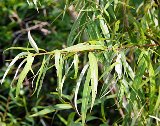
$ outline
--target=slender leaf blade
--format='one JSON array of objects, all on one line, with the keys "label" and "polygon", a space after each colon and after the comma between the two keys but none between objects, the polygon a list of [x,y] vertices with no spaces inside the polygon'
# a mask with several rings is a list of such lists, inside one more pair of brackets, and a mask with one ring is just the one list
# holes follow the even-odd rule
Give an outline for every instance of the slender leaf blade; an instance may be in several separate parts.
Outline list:
[{"label": "slender leaf blade", "polygon": [[30,31],[28,31],[28,38],[31,45],[38,54],[39,52],[39,50],[37,45],[33,39],[31,35]]},{"label": "slender leaf blade", "polygon": [[20,92],[20,89],[24,80],[28,73],[31,69],[32,64],[34,60],[34,56],[33,58],[32,55],[29,53],[27,57],[27,62],[24,68],[20,74],[17,85],[16,90],[16,96],[17,98]]},{"label": "slender leaf blade", "polygon": [[96,96],[97,92],[98,80],[98,65],[97,60],[95,56],[92,52],[89,52],[88,58],[89,56],[89,61],[91,73],[91,83],[92,93],[92,97],[91,110],[92,110]]}]

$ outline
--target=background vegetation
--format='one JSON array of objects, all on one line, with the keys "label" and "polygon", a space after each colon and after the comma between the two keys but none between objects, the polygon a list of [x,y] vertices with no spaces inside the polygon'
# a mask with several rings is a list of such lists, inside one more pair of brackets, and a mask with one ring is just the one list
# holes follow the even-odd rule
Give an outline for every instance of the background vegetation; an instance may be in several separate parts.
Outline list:
[{"label": "background vegetation", "polygon": [[126,126],[143,125],[147,126],[160,125],[160,46],[160,2],[157,0],[80,0],[58,0],[38,0],[29,1],[15,0],[5,1],[0,1],[0,53],[0,69],[0,76],[2,85],[0,89],[0,125],[5,126],[50,126],[73,125],[78,126],[82,125],[93,126],[122,125]]}]

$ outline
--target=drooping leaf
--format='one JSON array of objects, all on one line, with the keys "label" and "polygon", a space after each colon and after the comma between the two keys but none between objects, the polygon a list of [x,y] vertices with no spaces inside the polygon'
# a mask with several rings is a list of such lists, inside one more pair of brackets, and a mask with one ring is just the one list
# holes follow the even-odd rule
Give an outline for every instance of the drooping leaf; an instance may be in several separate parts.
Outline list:
[{"label": "drooping leaf", "polygon": [[[37,92],[37,98],[39,96],[40,90],[41,90],[44,78],[48,69],[48,65],[50,60],[50,55],[46,60],[46,62],[42,73],[41,78],[39,82],[39,86]],[[36,81],[36,83],[37,83],[37,82]]]},{"label": "drooping leaf", "polygon": [[100,26],[104,35],[106,39],[109,39],[105,41],[109,42],[110,35],[108,27],[104,20],[101,16],[99,16],[100,24]]},{"label": "drooping leaf", "polygon": [[40,68],[38,72],[39,72],[38,77],[36,82],[36,86],[34,91],[32,95],[36,92],[39,84],[40,79],[44,71],[44,66],[46,61],[45,56],[44,56],[41,67]]},{"label": "drooping leaf", "polygon": [[118,63],[115,67],[115,71],[117,72],[119,80],[120,78],[121,80],[122,74],[122,65],[121,58],[121,54],[118,54],[117,57],[116,62]]},{"label": "drooping leaf", "polygon": [[9,65],[3,76],[1,83],[2,84],[6,76],[11,68],[19,58],[28,54],[28,52],[23,52],[19,54],[12,60],[12,61]]},{"label": "drooping leaf", "polygon": [[16,89],[16,96],[17,98],[20,92],[20,89],[24,80],[28,73],[31,69],[32,64],[34,60],[34,56],[33,58],[32,54],[29,53],[27,57],[27,62],[19,76],[19,77]]},{"label": "drooping leaf", "polygon": [[88,108],[88,104],[90,96],[91,88],[89,84],[91,79],[91,73],[90,68],[87,73],[86,79],[84,85],[82,99],[81,113],[82,117],[82,125],[84,125],[85,124],[86,116]]},{"label": "drooping leaf", "polygon": [[121,52],[121,60],[123,65],[124,71],[124,73],[128,74],[132,80],[134,80],[135,74],[130,66],[126,60],[126,57],[124,53],[125,52]]},{"label": "drooping leaf", "polygon": [[63,88],[62,81],[62,75],[63,63],[63,59],[61,54],[59,50],[56,50],[55,53],[55,66],[57,71],[58,83],[58,90],[60,97],[62,94],[62,86]]},{"label": "drooping leaf", "polygon": [[38,54],[39,52],[39,50],[37,45],[33,39],[31,35],[30,31],[28,31],[28,38],[31,45]]},{"label": "drooping leaf", "polygon": [[92,52],[89,52],[88,58],[89,56],[89,62],[91,73],[91,82],[92,96],[91,110],[92,110],[96,96],[97,92],[98,80],[98,65],[96,57]]},{"label": "drooping leaf", "polygon": [[12,86],[12,85],[14,81],[17,76],[18,72],[21,67],[27,60],[28,59],[24,59],[19,65],[17,69],[14,77],[11,83],[11,88]]},{"label": "drooping leaf", "polygon": [[77,77],[78,71],[78,64],[79,62],[78,55],[77,52],[74,56],[74,71],[75,69],[74,79],[78,78]]},{"label": "drooping leaf", "polygon": [[76,85],[75,92],[74,102],[75,108],[78,114],[80,115],[78,110],[77,107],[77,97],[79,89],[79,87],[81,83],[83,77],[89,66],[89,64],[86,64],[83,68],[81,72],[78,80]]}]

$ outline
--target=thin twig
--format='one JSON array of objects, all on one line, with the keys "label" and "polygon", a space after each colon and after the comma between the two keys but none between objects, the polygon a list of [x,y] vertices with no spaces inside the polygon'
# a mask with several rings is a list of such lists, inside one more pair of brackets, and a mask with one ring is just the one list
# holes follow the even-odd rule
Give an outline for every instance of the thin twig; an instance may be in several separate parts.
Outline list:
[{"label": "thin twig", "polygon": [[40,23],[35,25],[31,27],[29,27],[25,29],[20,30],[15,32],[14,33],[15,36],[21,33],[25,33],[32,30],[36,29],[40,29],[45,26],[48,26],[50,24],[47,22],[42,22]]}]

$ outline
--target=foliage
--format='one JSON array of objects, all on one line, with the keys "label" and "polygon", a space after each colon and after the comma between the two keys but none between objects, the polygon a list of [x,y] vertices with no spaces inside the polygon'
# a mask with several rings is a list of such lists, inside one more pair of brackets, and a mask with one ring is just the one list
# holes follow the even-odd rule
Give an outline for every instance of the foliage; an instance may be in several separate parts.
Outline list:
[{"label": "foliage", "polygon": [[[6,50],[21,52],[12,61],[7,68],[2,80],[3,81],[13,65],[19,64],[16,73],[20,72],[18,77],[15,76],[12,81],[14,85],[10,90],[8,99],[1,95],[2,100],[1,115],[2,125],[11,125],[18,124],[19,119],[14,116],[12,108],[19,106],[24,106],[26,113],[24,117],[26,121],[21,121],[18,125],[46,125],[50,119],[50,125],[93,125],[125,125],[129,126],[140,125],[160,125],[160,87],[159,83],[160,79],[160,27],[160,9],[159,11],[160,3],[157,1],[151,1],[141,0],[138,2],[134,0],[98,0],[94,1],[88,0],[79,0],[70,1],[66,0],[65,3],[54,1],[55,7],[50,0],[45,2],[34,0],[27,3],[20,2],[20,8],[28,7],[29,8],[34,8],[38,16],[46,11],[47,7],[51,7],[47,11],[49,16],[46,15],[45,18],[40,17],[41,20],[47,21],[53,19],[50,17],[57,14],[56,10],[52,11],[52,8],[58,9],[59,16],[52,22],[57,22],[62,31],[58,30],[55,44],[49,44],[53,41],[52,33],[44,29],[42,25],[48,26],[48,29],[53,28],[48,22],[40,25],[38,20],[38,27],[32,18],[30,24],[34,24],[46,37],[47,39],[43,41],[40,36],[34,36],[33,27],[29,26],[29,22],[25,23],[27,29],[21,29],[20,35],[28,33],[28,44],[21,48],[13,46]],[[35,105],[28,105],[27,99],[29,100],[33,99],[37,101]],[[69,17],[69,13],[74,21],[72,28]],[[66,32],[61,22],[65,22],[64,25],[68,27]],[[70,27],[71,28],[69,36],[66,35]],[[14,8],[18,12],[16,2]],[[46,92],[42,94],[44,91],[43,87],[46,87]],[[25,61],[26,63],[23,69],[21,69]],[[46,98],[46,101],[40,102],[41,100]],[[33,94],[37,93],[37,99]],[[58,40],[62,42],[59,46]],[[50,46],[56,45],[54,49]],[[32,82],[32,87],[25,85],[30,85]],[[36,123],[38,119],[41,123]],[[62,19],[57,18],[61,15]],[[50,98],[51,102],[47,103]],[[33,96],[29,98],[32,94]]]}]

